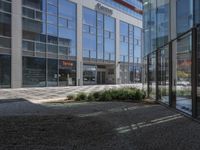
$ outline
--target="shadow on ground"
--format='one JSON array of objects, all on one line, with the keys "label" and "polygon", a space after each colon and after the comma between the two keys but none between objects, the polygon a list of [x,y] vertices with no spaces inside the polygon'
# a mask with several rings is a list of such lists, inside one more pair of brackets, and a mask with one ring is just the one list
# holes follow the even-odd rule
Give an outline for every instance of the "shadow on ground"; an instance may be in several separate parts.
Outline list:
[{"label": "shadow on ground", "polygon": [[98,102],[70,103],[66,104],[60,103],[53,103],[35,104],[25,100],[23,101],[12,101],[8,103],[0,103],[0,149],[4,150],[15,149],[24,150],[34,149],[39,150],[54,149],[73,150],[197,150],[200,146],[200,125],[197,123],[160,105],[151,105],[139,103],[121,102]]}]

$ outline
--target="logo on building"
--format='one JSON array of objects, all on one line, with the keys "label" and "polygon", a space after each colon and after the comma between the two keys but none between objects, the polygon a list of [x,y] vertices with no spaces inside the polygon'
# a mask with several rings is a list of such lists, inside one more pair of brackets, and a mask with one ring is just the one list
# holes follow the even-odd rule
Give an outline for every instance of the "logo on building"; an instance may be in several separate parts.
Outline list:
[{"label": "logo on building", "polygon": [[114,12],[110,9],[104,6],[99,3],[97,3],[95,7],[96,10],[107,15],[110,15],[110,17],[113,13]]}]

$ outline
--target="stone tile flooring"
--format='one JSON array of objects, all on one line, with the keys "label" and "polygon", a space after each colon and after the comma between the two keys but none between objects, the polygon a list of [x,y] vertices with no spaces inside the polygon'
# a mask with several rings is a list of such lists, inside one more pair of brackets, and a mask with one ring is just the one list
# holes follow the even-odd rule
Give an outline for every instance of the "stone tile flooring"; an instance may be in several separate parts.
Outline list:
[{"label": "stone tile flooring", "polygon": [[91,92],[96,91],[113,88],[118,88],[127,86],[132,87],[142,88],[142,84],[121,84],[119,85],[101,85],[83,86],[77,86],[59,87],[54,87],[36,88],[29,88],[11,89],[0,89],[0,100],[13,99],[24,99],[30,101],[39,101],[43,100],[45,101],[59,99],[65,99],[67,95],[71,94],[75,94],[81,92]]},{"label": "stone tile flooring", "polygon": [[[3,110],[3,105],[7,105],[7,110],[13,113],[13,114],[8,115],[4,109],[4,116],[0,116],[0,150],[199,150],[200,144],[200,124],[186,117],[163,106],[156,104],[130,103],[131,102],[98,102],[60,103],[51,103],[35,104],[28,102],[20,102],[18,103],[0,105],[0,111]],[[16,104],[14,111],[13,108],[13,104]]]}]

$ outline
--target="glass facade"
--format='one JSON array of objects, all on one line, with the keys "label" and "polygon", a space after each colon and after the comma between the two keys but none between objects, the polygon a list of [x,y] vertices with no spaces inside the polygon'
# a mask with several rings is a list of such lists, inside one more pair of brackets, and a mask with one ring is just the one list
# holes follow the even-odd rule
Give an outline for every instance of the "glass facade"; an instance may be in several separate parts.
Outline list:
[{"label": "glass facade", "polygon": [[9,55],[4,55],[0,54],[0,88],[10,88],[11,86],[11,56]]},{"label": "glass facade", "polygon": [[30,0],[23,0],[23,23],[23,39],[22,43],[24,60],[23,58],[23,73],[27,72],[27,68],[32,67],[27,64],[29,60],[39,61],[40,64],[42,59],[45,66],[41,67],[45,69],[44,76],[44,81],[35,81],[33,76],[31,83],[26,83],[26,78],[31,77],[26,73],[24,76],[24,80],[23,85],[26,86],[30,85],[35,86],[56,86],[71,85],[75,85],[74,69],[65,68],[59,65],[59,61],[68,61],[72,62],[76,60],[76,19],[76,4],[72,3],[67,0],[36,0],[38,1]]},{"label": "glass facade", "polygon": [[0,3],[0,88],[10,88],[11,86],[11,11],[12,1],[10,0],[1,0]]},{"label": "glass facade", "polygon": [[145,56],[151,52],[155,51],[157,47],[160,47],[167,43],[169,40],[169,0],[145,0],[144,3],[144,44],[144,51],[143,55]]},{"label": "glass facade", "polygon": [[87,59],[92,59],[96,60],[97,56],[97,44],[96,33],[97,35],[96,29],[97,31],[96,11],[90,10],[91,9],[84,8],[83,11],[83,57]]},{"label": "glass facade", "polygon": [[191,33],[190,33],[180,38],[175,41],[176,46],[177,44],[177,49],[173,49],[176,51],[176,60],[175,64],[176,64],[175,74],[175,78],[176,100],[176,108],[186,112],[191,113],[192,111],[192,93],[191,80],[192,62],[192,40]]},{"label": "glass facade", "polygon": [[[133,25],[134,23],[123,22],[128,18],[137,20],[140,27],[142,23],[141,19],[142,13],[142,3],[136,0],[127,0],[123,2],[131,5],[126,7],[123,3],[111,1],[101,1],[95,0],[90,4],[94,7],[87,6],[87,3],[74,0],[21,0],[21,7],[15,1],[12,7],[12,0],[0,0],[0,88],[7,88],[11,87],[11,77],[17,68],[11,65],[16,63],[23,64],[18,69],[22,69],[18,75],[12,77],[12,87],[41,87],[64,86],[74,85],[91,84],[105,84],[128,83],[141,82],[141,54],[142,48],[141,44],[142,33],[142,29]],[[15,29],[16,22],[13,20],[19,20],[22,22],[16,28],[19,32],[19,40],[16,36]],[[117,64],[120,64],[121,72],[121,76],[117,78],[118,72]],[[107,13],[98,8],[99,4],[104,10],[108,10]],[[79,57],[77,51],[82,53],[82,58]],[[12,38],[11,30],[15,31]],[[82,19],[77,17],[82,15]],[[117,16],[119,12],[122,15]],[[125,20],[123,16],[127,16]],[[12,26],[12,19],[14,23]]]},{"label": "glass facade", "polygon": [[[68,59],[75,59],[76,53],[76,4],[70,2],[66,0],[58,0],[60,1],[54,0],[55,1],[49,0],[39,0],[35,1],[31,0],[23,0],[23,47],[24,55],[33,55],[34,51],[39,56],[44,55],[45,51],[49,57],[53,58]],[[66,9],[69,11],[62,11]]]},{"label": "glass facade", "polygon": [[115,33],[115,19],[109,16],[107,16],[93,10],[84,7],[83,12],[83,57],[85,60],[94,61],[105,61],[114,62],[115,60],[115,52],[116,54],[115,45],[116,38]]},{"label": "glass facade", "polygon": [[121,21],[120,24],[120,69],[121,83],[128,83],[141,82],[141,73],[142,69],[141,62],[142,46],[141,42],[142,43],[141,39],[142,37],[142,30],[139,28],[127,23]]},{"label": "glass facade", "polygon": [[190,29],[193,25],[193,0],[176,0],[176,16],[178,20],[176,23],[177,33],[177,35],[179,35],[185,32]]},{"label": "glass facade", "polygon": [[158,81],[158,91],[159,89],[158,98],[159,100],[164,103],[169,104],[169,48],[170,47],[166,46],[162,48],[158,51],[158,73],[157,77]]},{"label": "glass facade", "polygon": [[143,76],[147,75],[147,82],[145,77],[143,77],[144,87],[147,88],[148,94],[150,97],[160,101],[183,112],[191,115],[195,117],[199,117],[200,104],[199,75],[199,42],[199,37],[200,33],[199,22],[200,18],[199,14],[200,10],[200,4],[198,0],[178,0],[174,1],[164,0],[144,0],[144,39],[143,66],[147,65],[143,72]]}]

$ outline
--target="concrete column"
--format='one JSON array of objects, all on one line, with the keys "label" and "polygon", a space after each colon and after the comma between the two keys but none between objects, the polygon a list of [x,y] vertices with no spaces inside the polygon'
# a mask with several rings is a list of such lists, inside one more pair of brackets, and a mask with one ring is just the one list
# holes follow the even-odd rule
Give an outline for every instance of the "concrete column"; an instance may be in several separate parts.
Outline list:
[{"label": "concrete column", "polygon": [[120,78],[120,62],[119,64],[120,58],[120,20],[118,19],[116,19],[116,43],[115,41],[116,45],[116,59],[115,64],[116,68],[115,73],[115,82],[116,84],[120,84],[121,83]]},{"label": "concrete column", "polygon": [[77,3],[77,77],[76,75],[77,79],[77,85],[83,85],[83,65],[82,50],[82,7],[81,3]]},{"label": "concrete column", "polygon": [[16,0],[12,1],[12,28],[11,26],[12,32],[12,48],[11,52],[12,56],[11,63],[11,87],[14,88],[18,88],[22,87],[22,0]]}]

